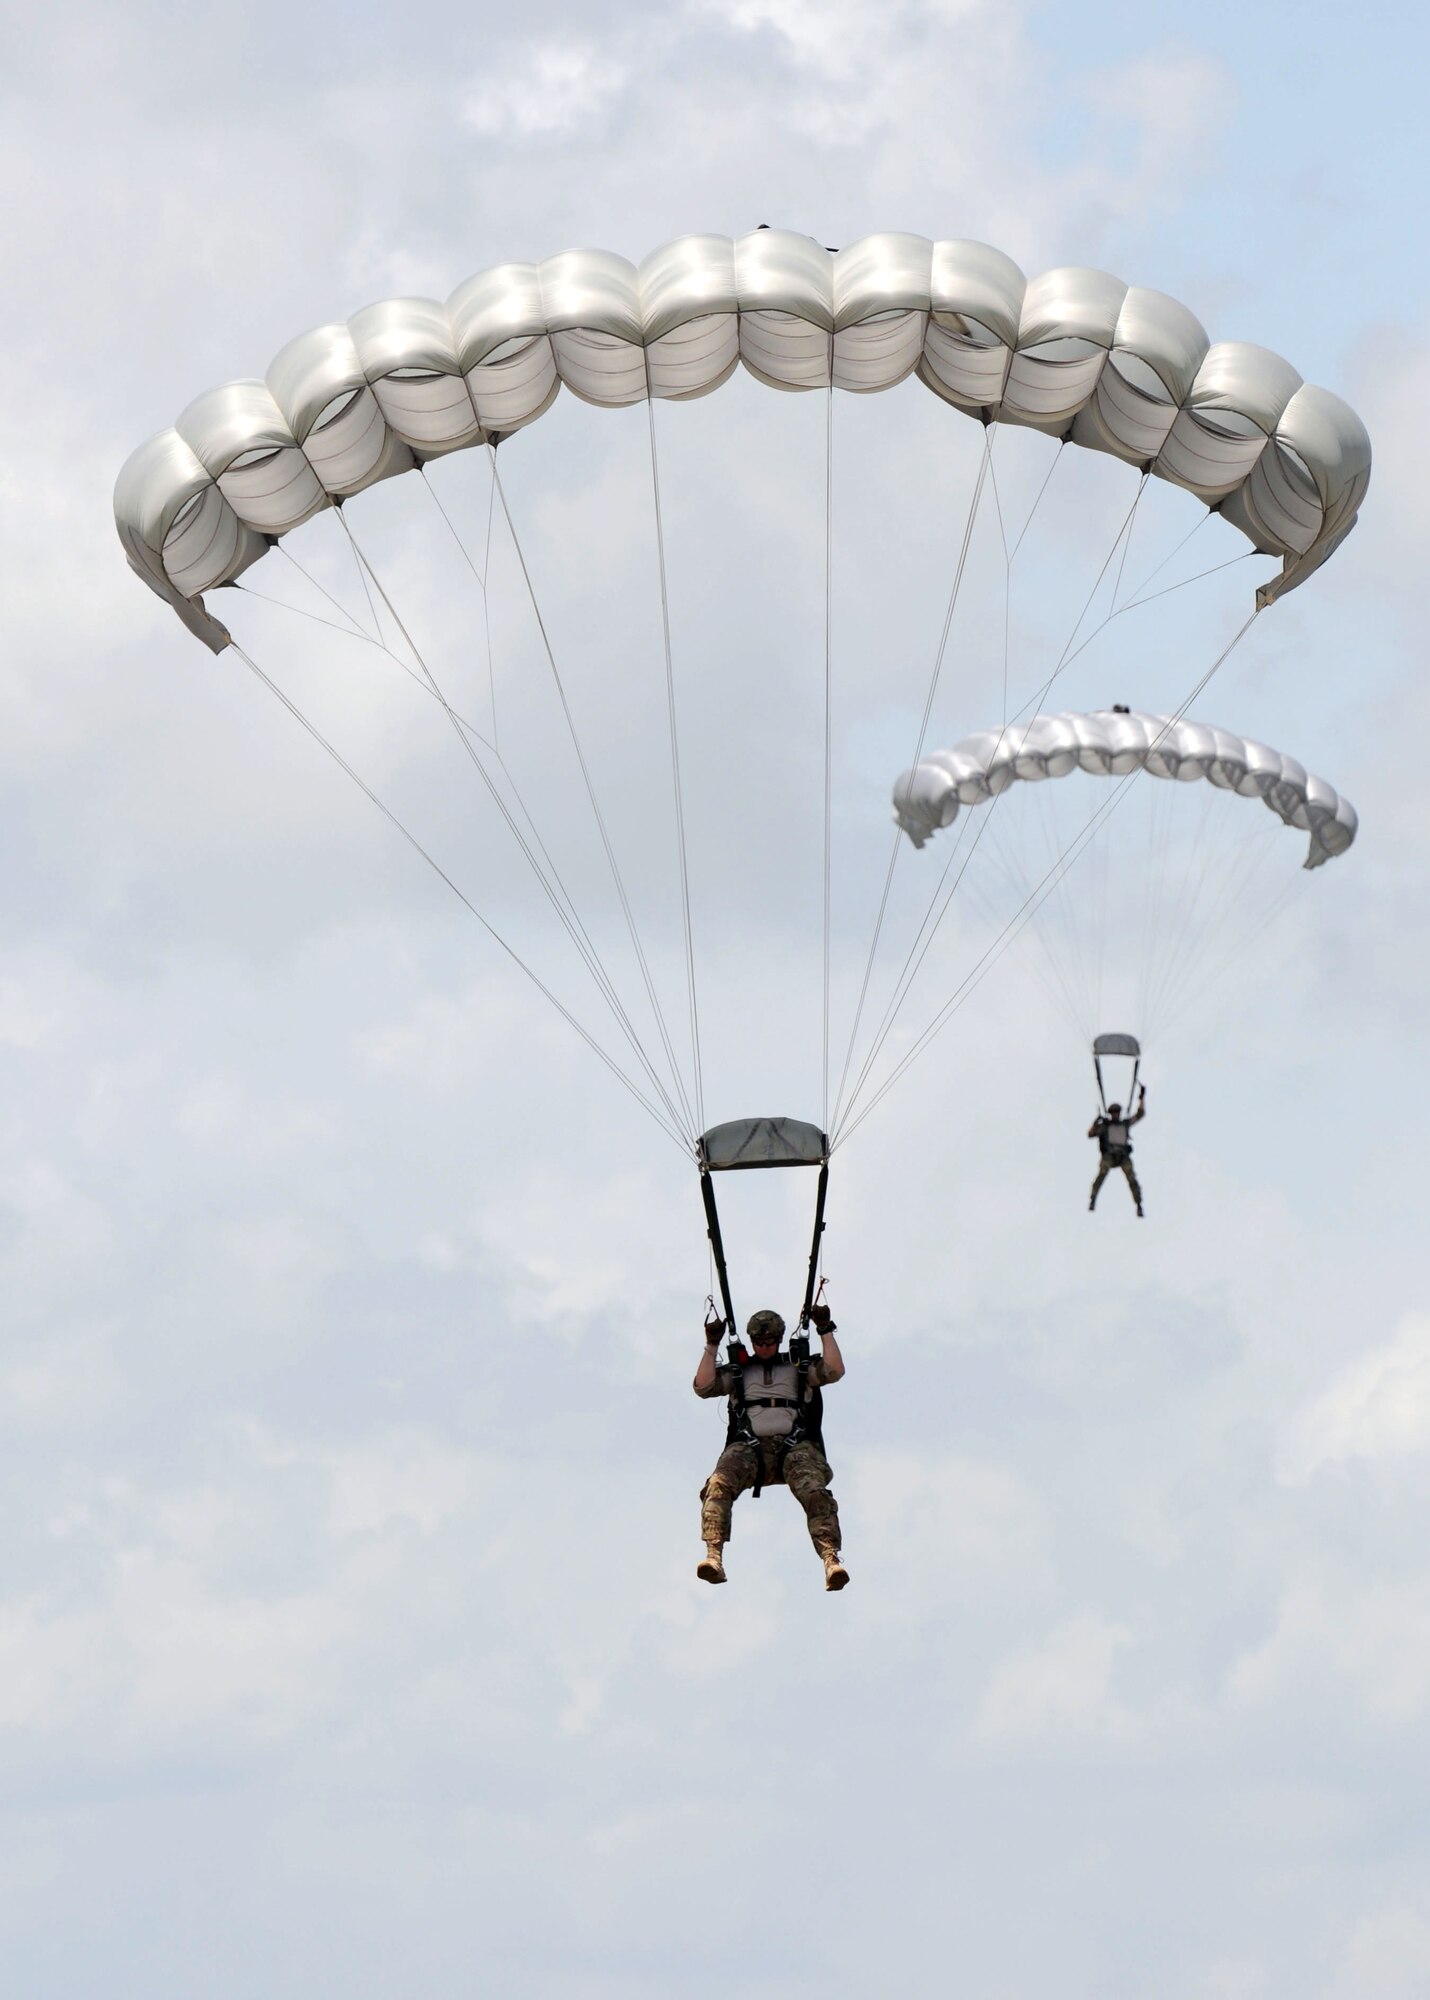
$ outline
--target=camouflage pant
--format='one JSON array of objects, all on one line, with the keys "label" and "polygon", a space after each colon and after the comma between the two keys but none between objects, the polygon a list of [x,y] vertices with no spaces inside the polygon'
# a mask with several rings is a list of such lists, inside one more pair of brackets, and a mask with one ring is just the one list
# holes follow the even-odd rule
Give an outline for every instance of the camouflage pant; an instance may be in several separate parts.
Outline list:
[{"label": "camouflage pant", "polygon": [[[753,1486],[761,1457],[765,1484],[780,1478],[780,1440],[772,1439],[759,1444],[736,1443],[726,1447],[701,1492],[703,1541],[723,1543],[730,1539],[732,1506],[738,1495]],[[815,1444],[801,1441],[784,1453],[783,1480],[805,1511],[810,1538],[819,1553],[838,1553],[841,1545],[837,1505],[829,1489],[833,1471]]]},{"label": "camouflage pant", "polygon": [[1090,1205],[1094,1205],[1103,1183],[1111,1171],[1120,1168],[1127,1180],[1133,1199],[1139,1208],[1142,1204],[1142,1191],[1132,1161],[1131,1152],[1103,1154],[1100,1160],[1098,1171],[1091,1190]]}]

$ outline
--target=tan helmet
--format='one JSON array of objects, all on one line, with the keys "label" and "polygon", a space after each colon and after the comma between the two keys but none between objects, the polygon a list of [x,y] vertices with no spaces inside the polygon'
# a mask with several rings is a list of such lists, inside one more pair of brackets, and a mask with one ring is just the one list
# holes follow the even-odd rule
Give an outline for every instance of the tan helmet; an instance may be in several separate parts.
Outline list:
[{"label": "tan helmet", "polygon": [[778,1343],[785,1333],[785,1322],[779,1313],[770,1309],[764,1309],[753,1314],[747,1324],[747,1335],[753,1342],[761,1339],[772,1340]]}]

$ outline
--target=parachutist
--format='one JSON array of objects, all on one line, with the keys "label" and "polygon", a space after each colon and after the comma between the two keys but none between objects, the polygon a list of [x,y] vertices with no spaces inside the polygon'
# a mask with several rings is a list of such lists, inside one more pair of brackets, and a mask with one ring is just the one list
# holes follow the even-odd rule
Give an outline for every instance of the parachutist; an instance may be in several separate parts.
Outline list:
[{"label": "parachutist", "polygon": [[1105,1179],[1115,1169],[1120,1169],[1126,1178],[1139,1218],[1144,1216],[1142,1192],[1132,1161],[1131,1127],[1146,1116],[1146,1092],[1144,1084],[1140,1087],[1136,1112],[1124,1117],[1120,1103],[1112,1102],[1106,1112],[1095,1117],[1088,1131],[1088,1137],[1097,1139],[1100,1151],[1099,1167],[1091,1189],[1089,1211],[1095,1209],[1098,1194]]},{"label": "parachutist", "polygon": [[707,1552],[696,1573],[712,1585],[727,1581],[722,1559],[735,1499],[750,1488],[758,1498],[764,1484],[785,1483],[805,1510],[810,1538],[824,1565],[826,1591],[838,1591],[849,1582],[840,1557],[840,1525],[822,1433],[822,1388],[843,1378],[845,1370],[829,1307],[819,1302],[810,1309],[810,1322],[821,1341],[821,1353],[811,1358],[807,1336],[796,1335],[786,1355],[779,1352],[786,1325],[778,1313],[765,1309],[752,1315],[747,1327],[753,1357],[732,1339],[727,1363],[719,1365],[718,1334],[711,1340],[712,1321],[706,1321],[706,1343],[692,1386],[702,1399],[727,1396],[729,1414],[725,1447],[702,1491],[702,1535]]}]

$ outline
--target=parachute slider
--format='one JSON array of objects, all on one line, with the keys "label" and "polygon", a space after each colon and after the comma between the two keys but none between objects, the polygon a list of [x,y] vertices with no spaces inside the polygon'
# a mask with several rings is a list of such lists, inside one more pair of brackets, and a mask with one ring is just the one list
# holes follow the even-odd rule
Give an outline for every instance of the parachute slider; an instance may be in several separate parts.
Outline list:
[{"label": "parachute slider", "polygon": [[1118,1032],[1108,1032],[1097,1035],[1093,1044],[1094,1056],[1121,1056],[1136,1058],[1140,1056],[1140,1045],[1136,1037],[1130,1034]]},{"label": "parachute slider", "polygon": [[703,1171],[741,1170],[824,1164],[828,1156],[828,1137],[811,1123],[783,1117],[764,1117],[731,1121],[709,1129],[699,1140],[699,1161]]}]

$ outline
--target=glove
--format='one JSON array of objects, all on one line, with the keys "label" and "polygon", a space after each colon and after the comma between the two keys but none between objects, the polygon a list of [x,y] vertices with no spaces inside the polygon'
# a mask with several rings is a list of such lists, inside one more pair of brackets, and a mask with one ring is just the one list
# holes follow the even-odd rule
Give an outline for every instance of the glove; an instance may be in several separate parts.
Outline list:
[{"label": "glove", "polygon": [[717,1347],[724,1333],[724,1321],[717,1318],[708,1320],[704,1324],[704,1333],[707,1346],[712,1348]]},{"label": "glove", "polygon": [[811,1323],[817,1332],[822,1335],[832,1330],[834,1324],[830,1307],[822,1303],[817,1303],[811,1307],[810,1317]]}]

